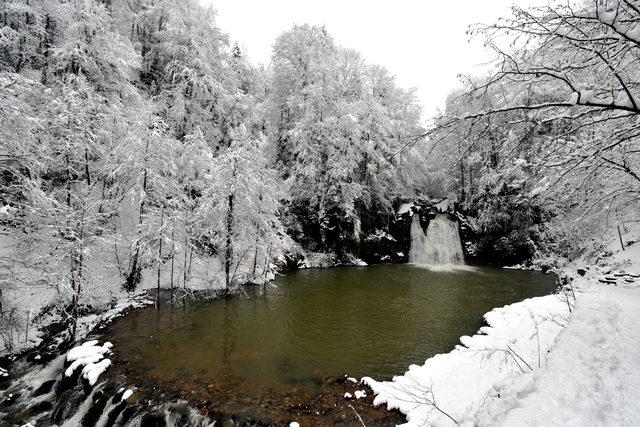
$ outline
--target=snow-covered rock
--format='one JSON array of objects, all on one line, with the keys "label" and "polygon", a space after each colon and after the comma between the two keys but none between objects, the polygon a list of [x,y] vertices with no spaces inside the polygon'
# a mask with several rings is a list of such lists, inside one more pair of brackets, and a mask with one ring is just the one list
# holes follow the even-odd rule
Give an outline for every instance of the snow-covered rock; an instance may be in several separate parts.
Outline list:
[{"label": "snow-covered rock", "polygon": [[434,205],[436,206],[434,206],[437,211],[443,213],[449,212],[451,207],[451,203],[449,199],[445,199]]},{"label": "snow-covered rock", "polygon": [[127,389],[123,394],[121,398],[121,401],[125,401],[134,394],[133,390],[129,389]]},{"label": "snow-covered rock", "polygon": [[88,381],[89,385],[93,386],[96,382],[98,378],[111,364],[110,359],[104,359],[96,363],[90,363],[85,366],[82,371],[83,378],[84,378]]},{"label": "snow-covered rock", "polygon": [[403,203],[399,208],[397,212],[398,215],[402,215],[406,213],[411,212],[412,208],[416,205],[412,202],[407,202],[409,203]]},{"label": "snow-covered rock", "polygon": [[78,368],[82,367],[81,376],[92,386],[95,384],[99,376],[111,365],[111,361],[105,358],[105,354],[111,353],[112,343],[106,342],[99,347],[97,339],[83,343],[82,345],[72,348],[67,354],[66,361],[71,363],[67,368],[64,373],[66,377],[71,377]]}]

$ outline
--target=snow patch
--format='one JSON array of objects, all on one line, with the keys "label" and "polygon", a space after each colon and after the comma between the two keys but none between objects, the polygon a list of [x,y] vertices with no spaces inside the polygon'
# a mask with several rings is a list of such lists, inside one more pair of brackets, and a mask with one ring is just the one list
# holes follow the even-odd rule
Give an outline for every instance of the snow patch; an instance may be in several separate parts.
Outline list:
[{"label": "snow patch", "polygon": [[356,399],[359,399],[367,397],[366,391],[364,390],[358,390],[354,392],[354,394]]},{"label": "snow patch", "polygon": [[100,347],[97,340],[91,340],[69,350],[66,357],[66,362],[72,362],[65,371],[65,376],[70,377],[81,365],[83,368],[81,373],[91,386],[95,384],[99,376],[111,365],[111,361],[105,358],[105,354],[110,353],[112,346],[111,342],[106,342]]}]

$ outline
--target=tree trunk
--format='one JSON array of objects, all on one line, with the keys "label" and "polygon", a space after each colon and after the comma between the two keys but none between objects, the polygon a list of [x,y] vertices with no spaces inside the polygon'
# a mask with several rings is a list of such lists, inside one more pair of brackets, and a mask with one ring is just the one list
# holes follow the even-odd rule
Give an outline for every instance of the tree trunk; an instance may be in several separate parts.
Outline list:
[{"label": "tree trunk", "polygon": [[[71,337],[72,342],[75,339],[77,331],[78,305],[78,280],[76,276],[77,272],[77,251],[75,243],[72,243],[70,251],[70,277],[72,293],[71,306],[71,320],[72,324]],[[66,199],[67,209],[71,212],[71,186],[72,176],[70,166],[69,154],[67,153],[65,157],[66,165],[66,172],[67,176],[66,191],[67,192]],[[66,225],[68,231],[71,232],[71,226],[69,218]]]},{"label": "tree trunk", "polygon": [[464,201],[465,195],[465,170],[463,161],[462,158],[459,162],[461,180],[460,187],[460,201]]},{"label": "tree trunk", "polygon": [[[255,277],[255,273],[257,265],[258,245],[259,241],[260,231],[258,227],[256,225],[256,240],[254,253],[254,257],[252,271],[252,276]],[[260,206],[260,207],[258,211],[259,216],[262,212],[262,209],[261,209],[263,197],[262,190],[261,190],[259,198]]]},{"label": "tree trunk", "polygon": [[174,272],[175,250],[175,239],[174,241],[175,230],[174,223],[172,223],[172,227],[171,238],[172,242],[171,257],[171,266],[170,289],[170,304],[173,305],[174,285]]},{"label": "tree trunk", "polygon": [[162,253],[163,237],[162,232],[164,217],[164,208],[162,208],[161,214],[161,218],[159,234],[160,234],[159,239],[158,251],[157,264],[157,291],[156,304],[156,308],[159,309],[160,305],[160,295],[161,273],[161,261]]},{"label": "tree trunk", "polygon": [[187,279],[188,273],[187,269],[188,257],[188,237],[186,227],[185,228],[185,241],[184,250],[183,271],[183,289],[187,289]]},{"label": "tree trunk", "polygon": [[78,279],[76,285],[75,295],[74,314],[74,326],[73,335],[74,339],[77,332],[78,308],[78,304],[79,296],[81,292],[82,288],[83,272],[83,252],[84,224],[84,212],[80,226],[80,238],[79,249],[77,255],[76,268]]},{"label": "tree trunk", "polygon": [[[142,237],[142,226],[144,214],[144,198],[140,201],[138,228],[139,226],[138,239],[136,240],[135,251],[130,271],[125,280],[125,289],[129,292],[134,291],[140,280],[140,267],[138,267],[140,250],[140,240]],[[145,193],[147,189],[147,178],[148,178],[146,165],[143,177],[143,184],[142,186]],[[145,156],[148,150],[148,141],[145,150]]]},{"label": "tree trunk", "polygon": [[88,149],[85,149],[85,175],[88,187],[89,186],[91,186],[91,177],[89,165],[89,158]]},{"label": "tree trunk", "polygon": [[257,265],[258,246],[258,243],[256,239],[256,245],[254,251],[254,257],[252,269],[252,276],[255,277],[255,273]]},{"label": "tree trunk", "polygon": [[225,268],[225,280],[226,288],[229,289],[230,283],[230,272],[232,261],[233,254],[232,243],[233,222],[234,208],[234,195],[232,192],[228,197],[228,209],[226,221],[226,236],[224,268]]}]

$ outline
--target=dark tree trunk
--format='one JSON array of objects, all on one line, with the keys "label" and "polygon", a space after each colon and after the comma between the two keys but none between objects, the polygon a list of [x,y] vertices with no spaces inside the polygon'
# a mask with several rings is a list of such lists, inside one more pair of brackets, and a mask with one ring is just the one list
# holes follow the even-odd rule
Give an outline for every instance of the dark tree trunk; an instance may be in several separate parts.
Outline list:
[{"label": "dark tree trunk", "polygon": [[161,212],[161,218],[159,234],[158,256],[157,261],[157,289],[156,304],[156,308],[159,309],[160,307],[160,301],[161,269],[162,261],[161,263],[163,240],[162,231],[164,219],[164,207]]},{"label": "dark tree trunk", "polygon": [[[140,203],[138,227],[139,227],[138,238],[136,242],[134,255],[131,264],[131,268],[125,280],[124,288],[129,292],[134,291],[141,279],[141,269],[139,265],[140,247],[140,240],[142,237],[142,227],[145,205],[145,201],[143,198]],[[146,195],[148,175],[146,164],[145,167],[142,186]],[[148,140],[145,149],[145,156],[148,156]]]},{"label": "dark tree trunk", "polygon": [[230,284],[230,273],[233,255],[232,240],[234,207],[234,193],[228,195],[228,211],[226,221],[226,229],[227,237],[226,235],[225,254],[225,281],[227,289],[229,288]]}]

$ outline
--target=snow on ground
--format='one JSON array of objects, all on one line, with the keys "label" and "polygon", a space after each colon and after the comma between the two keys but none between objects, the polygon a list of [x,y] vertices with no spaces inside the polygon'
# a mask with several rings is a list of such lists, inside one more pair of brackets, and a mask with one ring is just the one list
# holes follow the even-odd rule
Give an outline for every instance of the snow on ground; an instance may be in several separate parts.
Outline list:
[{"label": "snow on ground", "polygon": [[565,301],[556,294],[531,299],[493,310],[484,316],[489,326],[481,328],[479,335],[461,337],[462,344],[448,354],[437,355],[427,360],[423,366],[412,365],[403,376],[394,377],[393,381],[379,382],[367,377],[362,380],[369,385],[376,395],[374,405],[387,404],[388,409],[396,408],[406,415],[409,425],[440,424],[452,423],[450,417],[458,421],[469,407],[480,407],[487,399],[496,394],[495,385],[508,378],[526,372],[538,366],[538,354],[540,354],[540,364],[544,363],[543,355],[553,344],[555,338],[568,317],[568,308]]},{"label": "snow on ground", "polygon": [[314,252],[308,251],[304,253],[304,259],[298,264],[298,268],[302,269],[315,268],[327,268],[334,267],[338,265],[363,266],[367,266],[367,263],[360,259],[352,255],[348,255],[346,260],[340,262],[335,254],[330,253]]},{"label": "snow on ground", "polygon": [[515,380],[503,387],[500,399],[491,400],[476,416],[475,423],[481,425],[587,425],[628,426],[637,425],[640,417],[640,243],[634,234],[635,244],[629,245],[623,252],[615,239],[605,247],[606,259],[599,258],[600,268],[589,268],[584,277],[576,278],[576,286],[580,289],[574,314],[566,329],[561,332],[556,344],[548,357],[547,369],[537,373],[534,378]]},{"label": "snow on ground", "polygon": [[298,268],[302,269],[311,268],[325,268],[335,266],[337,263],[337,259],[335,255],[327,253],[313,252],[310,251],[305,253],[304,259],[299,263]]},{"label": "snow on ground", "polygon": [[368,264],[364,261],[352,255],[348,255],[347,258],[348,263],[352,265],[353,266],[357,266],[361,267],[368,266]]},{"label": "snow on ground", "polygon": [[97,326],[101,324],[105,324],[110,322],[116,318],[122,316],[126,310],[155,304],[152,300],[146,298],[146,291],[143,290],[134,295],[128,297],[124,299],[119,300],[114,306],[100,314],[92,314],[80,317],[78,320],[77,330],[78,329],[77,335],[81,338],[86,336],[90,332]]},{"label": "snow on ground", "polygon": [[551,425],[565,426],[570,425],[637,425],[640,415],[640,278],[633,275],[640,273],[640,241],[622,251],[609,244],[606,261],[599,260],[599,267],[592,266],[584,271],[584,278],[577,273],[578,266],[586,264],[584,258],[564,269],[564,274],[572,277],[576,296],[570,316],[568,303],[573,303],[571,292],[531,299],[494,310],[484,315],[489,327],[482,328],[477,336],[460,338],[463,345],[447,354],[437,355],[427,360],[423,366],[411,366],[408,372],[387,382],[378,382],[369,378],[362,378],[376,393],[374,405],[386,404],[389,409],[397,408],[407,416],[408,425]]},{"label": "snow on ground", "polygon": [[555,347],[548,357],[547,368],[538,373],[533,379],[516,380],[501,389],[501,399],[494,399],[477,415],[476,424],[491,425],[499,423],[503,425],[605,425],[628,426],[637,425],[640,414],[640,289],[637,285],[632,288],[596,285],[584,290],[578,300],[573,318],[565,330],[561,334]]}]

